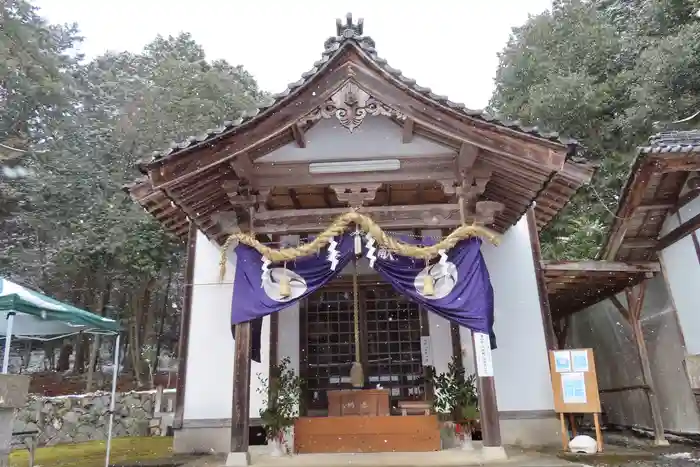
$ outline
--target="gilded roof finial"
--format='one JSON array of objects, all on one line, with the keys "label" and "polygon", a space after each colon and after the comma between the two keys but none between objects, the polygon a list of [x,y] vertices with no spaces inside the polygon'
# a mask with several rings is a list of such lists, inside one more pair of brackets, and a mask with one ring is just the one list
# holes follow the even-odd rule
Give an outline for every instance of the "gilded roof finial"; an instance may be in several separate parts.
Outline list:
[{"label": "gilded roof finial", "polygon": [[351,13],[347,13],[346,18],[346,22],[344,25],[341,19],[337,19],[336,22],[337,36],[341,36],[349,39],[354,37],[358,37],[363,35],[363,19],[361,18],[357,20],[357,23],[353,23],[353,18]]}]

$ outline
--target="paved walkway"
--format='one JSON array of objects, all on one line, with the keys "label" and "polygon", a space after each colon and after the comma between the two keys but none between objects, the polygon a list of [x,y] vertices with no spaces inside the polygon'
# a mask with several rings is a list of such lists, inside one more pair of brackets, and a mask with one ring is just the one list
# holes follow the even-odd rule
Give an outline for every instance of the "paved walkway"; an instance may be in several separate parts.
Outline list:
[{"label": "paved walkway", "polygon": [[[267,455],[268,448],[254,449],[259,447],[251,447],[251,467],[410,467],[461,467],[481,465],[486,465],[492,467],[585,467],[579,463],[566,461],[549,454],[530,453],[515,449],[508,449],[508,460],[490,460],[482,454],[478,447],[473,451],[449,450],[432,453],[394,453],[360,454],[302,455],[274,458]],[[182,467],[225,467],[225,458],[221,456],[209,456],[187,464]]]}]

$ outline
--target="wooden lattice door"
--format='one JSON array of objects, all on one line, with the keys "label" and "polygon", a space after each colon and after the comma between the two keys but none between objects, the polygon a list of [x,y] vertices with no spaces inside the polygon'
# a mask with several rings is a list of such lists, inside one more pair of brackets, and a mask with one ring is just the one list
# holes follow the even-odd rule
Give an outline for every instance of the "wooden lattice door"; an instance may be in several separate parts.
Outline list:
[{"label": "wooden lattice door", "polygon": [[[360,351],[367,388],[379,385],[389,390],[393,405],[400,400],[425,399],[425,382],[421,356],[421,335],[427,335],[427,323],[418,305],[396,293],[389,285],[363,285],[360,289]],[[328,287],[310,296],[302,306],[300,329],[301,372],[305,382],[304,394],[305,408],[309,415],[325,413],[327,406],[327,390],[350,389],[350,368],[355,358],[353,303],[352,285]]]}]

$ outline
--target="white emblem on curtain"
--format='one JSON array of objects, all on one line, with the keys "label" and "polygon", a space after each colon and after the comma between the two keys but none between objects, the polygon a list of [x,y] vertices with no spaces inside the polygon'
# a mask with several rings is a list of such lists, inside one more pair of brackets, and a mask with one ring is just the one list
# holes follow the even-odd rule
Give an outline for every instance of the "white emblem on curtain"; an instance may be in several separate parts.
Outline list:
[{"label": "white emblem on curtain", "polygon": [[[438,300],[444,298],[452,291],[456,284],[458,279],[458,271],[456,265],[451,262],[442,260],[441,258],[440,262],[429,266],[423,269],[416,277],[414,281],[414,287],[419,294],[430,300]],[[432,276],[434,287],[434,295],[425,296],[423,292],[424,278],[426,274]]]},{"label": "white emblem on curtain", "polygon": [[[281,267],[277,267],[268,270],[268,273],[263,276],[262,286],[267,296],[278,302],[287,302],[299,298],[307,289],[307,284],[303,277],[291,270]],[[291,292],[288,297],[283,297],[280,293],[280,283],[285,274],[289,281]]]}]

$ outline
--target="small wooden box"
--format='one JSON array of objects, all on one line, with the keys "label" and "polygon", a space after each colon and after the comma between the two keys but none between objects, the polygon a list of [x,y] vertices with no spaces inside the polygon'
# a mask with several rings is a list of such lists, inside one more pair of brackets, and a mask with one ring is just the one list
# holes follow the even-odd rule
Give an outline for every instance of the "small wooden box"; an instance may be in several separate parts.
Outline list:
[{"label": "small wooden box", "polygon": [[346,416],[350,415],[375,416],[390,416],[389,397],[389,390],[372,389],[370,390],[348,390],[328,391],[328,416]]}]

